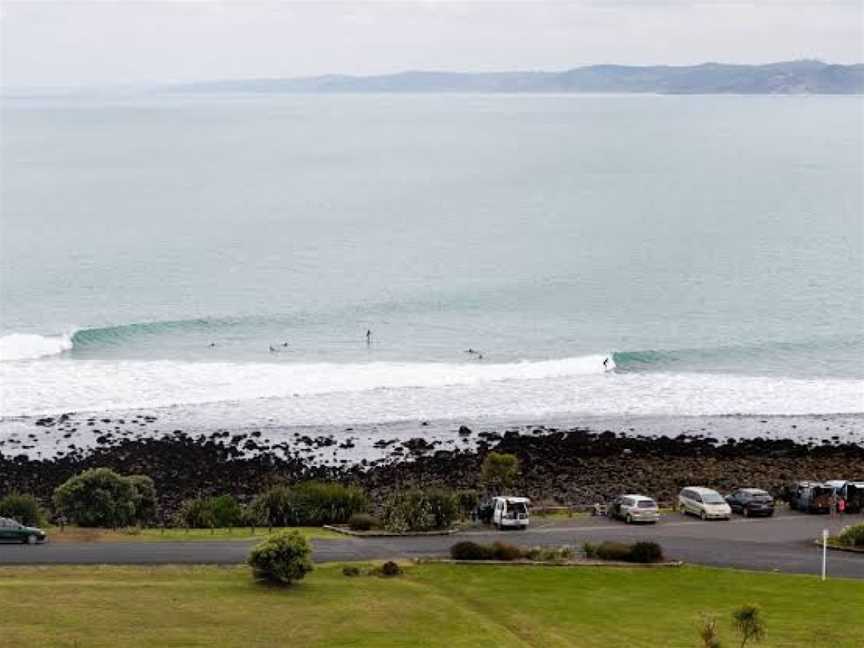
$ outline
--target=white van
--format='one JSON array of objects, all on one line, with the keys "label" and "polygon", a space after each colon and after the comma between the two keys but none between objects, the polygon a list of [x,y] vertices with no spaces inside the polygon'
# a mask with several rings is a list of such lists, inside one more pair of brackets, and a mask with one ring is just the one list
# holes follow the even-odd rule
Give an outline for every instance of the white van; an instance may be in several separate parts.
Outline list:
[{"label": "white van", "polygon": [[678,503],[679,512],[683,515],[691,514],[699,516],[702,520],[711,519],[730,519],[732,514],[731,507],[718,492],[712,489],[701,487],[686,487],[679,492]]},{"label": "white van", "polygon": [[509,528],[526,529],[529,524],[529,515],[528,506],[530,499],[523,497],[502,497],[493,497],[493,513],[492,522],[497,529]]}]

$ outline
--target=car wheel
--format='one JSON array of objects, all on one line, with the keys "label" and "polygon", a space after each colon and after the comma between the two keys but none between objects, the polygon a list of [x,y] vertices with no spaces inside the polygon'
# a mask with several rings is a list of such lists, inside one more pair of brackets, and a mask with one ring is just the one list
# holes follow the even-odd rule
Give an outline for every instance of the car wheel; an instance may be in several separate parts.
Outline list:
[{"label": "car wheel", "polygon": [[625,523],[627,524],[631,524],[632,522],[632,517],[629,515],[631,514],[627,514],[625,518]]},{"label": "car wheel", "polygon": [[704,521],[706,520],[706,515],[705,511],[701,511],[700,514],[700,519]]},{"label": "car wheel", "polygon": [[746,517],[750,517],[750,510],[745,507],[743,510],[743,515],[746,519]]},{"label": "car wheel", "polygon": [[26,545],[27,544],[32,545],[36,544],[37,540],[36,536],[34,535],[29,535],[25,540]]}]

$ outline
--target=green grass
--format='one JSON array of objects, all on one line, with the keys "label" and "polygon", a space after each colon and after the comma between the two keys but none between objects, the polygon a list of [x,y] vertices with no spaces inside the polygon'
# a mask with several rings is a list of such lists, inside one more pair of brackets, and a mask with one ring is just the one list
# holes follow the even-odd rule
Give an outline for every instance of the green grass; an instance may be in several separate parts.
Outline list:
[{"label": "green grass", "polygon": [[[62,533],[58,527],[50,527],[46,529],[49,542],[55,543],[78,542],[144,542],[183,541],[236,541],[263,539],[268,535],[268,528],[256,528],[253,534],[248,527],[239,528],[195,529],[144,529],[133,528],[112,530],[108,529],[97,529],[67,526]],[[297,530],[308,539],[344,537],[337,533],[318,527],[291,527]]]},{"label": "green grass", "polygon": [[14,646],[102,648],[113,647],[385,646],[510,647],[698,647],[697,622],[703,612],[717,615],[727,645],[735,645],[730,620],[733,607],[753,601],[762,607],[768,626],[767,639],[759,646],[791,648],[860,648],[864,627],[864,582],[838,579],[823,583],[812,577],[688,567],[677,569],[635,569],[496,567],[431,564],[406,566],[406,575],[392,579],[342,576],[340,564],[319,566],[306,580],[290,588],[275,588],[253,583],[246,567],[0,567],[0,644]]}]

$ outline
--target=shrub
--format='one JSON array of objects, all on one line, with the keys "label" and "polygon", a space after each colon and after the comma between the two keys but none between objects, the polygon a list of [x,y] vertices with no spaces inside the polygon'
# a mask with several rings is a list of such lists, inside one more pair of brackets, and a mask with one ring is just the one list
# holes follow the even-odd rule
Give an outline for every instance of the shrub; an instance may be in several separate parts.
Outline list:
[{"label": "shrub", "polygon": [[361,513],[356,513],[352,515],[348,521],[348,525],[351,530],[358,531],[369,531],[377,526],[377,520],[369,514]]},{"label": "shrub", "polygon": [[835,538],[836,542],[842,545],[852,547],[864,547],[864,523],[860,523],[855,525],[845,527]]},{"label": "shrub", "polygon": [[752,639],[757,642],[761,641],[765,635],[765,625],[759,607],[755,605],[744,605],[733,612],[733,624],[741,637],[741,648],[742,648]]},{"label": "shrub", "polygon": [[415,531],[426,531],[450,528],[455,520],[457,509],[456,500],[452,492],[441,489],[433,489],[428,491],[412,490],[394,494],[385,505],[383,520],[384,527],[389,531],[400,533]]},{"label": "shrub", "polygon": [[126,478],[130,481],[137,491],[138,497],[136,505],[136,521],[139,523],[146,523],[155,521],[158,509],[158,503],[154,481],[150,477],[143,475],[132,475]]},{"label": "shrub", "polygon": [[654,542],[637,542],[631,546],[629,561],[637,563],[655,563],[663,560],[663,554],[661,546]]},{"label": "shrub", "polygon": [[349,577],[354,577],[358,576],[362,573],[359,568],[354,566],[345,566],[342,571],[343,575]]},{"label": "shrub", "polygon": [[574,557],[575,553],[573,548],[565,545],[560,547],[536,547],[524,552],[524,557],[534,561],[543,562],[559,562],[571,560]]},{"label": "shrub", "polygon": [[477,508],[479,503],[479,495],[477,491],[471,490],[461,490],[456,492],[456,499],[460,517],[464,519],[471,517],[474,512]]},{"label": "shrub", "polygon": [[494,559],[502,561],[511,561],[523,558],[524,554],[522,549],[513,545],[501,542],[495,542],[492,546]]},{"label": "shrub", "polygon": [[717,621],[715,617],[707,616],[703,616],[699,630],[699,634],[703,648],[721,648],[721,643],[717,626]]},{"label": "shrub", "polygon": [[317,482],[313,481],[297,484],[290,489],[292,499],[295,518],[294,524],[302,526],[320,526],[325,524],[342,523],[347,522],[353,514],[365,511],[368,505],[368,499],[360,488],[337,483]]},{"label": "shrub", "polygon": [[519,473],[520,466],[518,458],[515,455],[507,453],[499,453],[494,451],[488,453],[484,459],[481,468],[481,482],[489,489],[499,493],[505,489],[512,487],[515,480]]},{"label": "shrub", "polygon": [[263,525],[280,527],[289,526],[294,518],[293,511],[292,494],[287,486],[275,486],[260,494],[253,503],[251,517]]},{"label": "shrub", "polygon": [[451,546],[450,551],[451,558],[455,560],[490,560],[494,559],[494,552],[491,547],[473,542],[469,541],[462,541]]},{"label": "shrub", "polygon": [[198,498],[182,501],[176,516],[176,520],[179,525],[190,528],[234,527],[244,522],[244,510],[231,495],[223,495],[218,497]]},{"label": "shrub", "polygon": [[107,468],[95,468],[72,477],[55,489],[53,498],[56,510],[68,518],[71,522],[88,527],[104,526],[114,528],[148,520],[155,512],[155,490],[151,479],[141,476],[124,477]]},{"label": "shrub", "polygon": [[45,521],[43,513],[39,504],[35,497],[31,495],[13,493],[5,496],[0,501],[0,517],[4,517],[11,518],[26,526],[40,526],[44,525]]},{"label": "shrub", "polygon": [[402,574],[402,570],[397,563],[391,561],[387,561],[374,571],[375,573],[381,576],[388,577],[392,577],[397,576]]},{"label": "shrub", "polygon": [[283,531],[272,535],[252,549],[248,561],[253,571],[253,575],[256,579],[281,584],[289,584],[294,581],[302,579],[313,567],[309,557],[311,548],[305,538],[298,531]]},{"label": "shrub", "polygon": [[596,549],[596,557],[602,560],[617,561],[629,561],[631,554],[631,546],[625,543],[615,542],[602,542]]},{"label": "shrub", "polygon": [[258,497],[255,505],[263,521],[270,526],[320,526],[326,524],[347,522],[353,514],[364,511],[368,505],[368,499],[361,489],[336,483],[318,482],[313,481],[297,484],[291,487],[277,486],[270,489]]},{"label": "shrub", "polygon": [[652,563],[662,561],[663,557],[662,548],[655,542],[639,542],[632,544],[605,541],[599,544],[584,543],[583,548],[586,558],[614,561],[641,563]]}]

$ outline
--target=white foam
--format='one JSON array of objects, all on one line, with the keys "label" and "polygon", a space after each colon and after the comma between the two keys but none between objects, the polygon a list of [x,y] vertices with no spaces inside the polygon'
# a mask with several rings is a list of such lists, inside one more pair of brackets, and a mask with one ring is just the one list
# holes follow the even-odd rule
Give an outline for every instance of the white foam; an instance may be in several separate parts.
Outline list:
[{"label": "white foam", "polygon": [[0,364],[0,416],[28,416],[73,411],[125,410],[221,403],[220,408],[264,409],[282,424],[370,423],[419,418],[442,419],[479,415],[526,416],[561,414],[613,415],[811,414],[864,412],[864,381],[848,379],[813,380],[738,376],[724,374],[604,373],[602,355],[544,361],[500,364],[466,363],[374,363],[356,364],[202,363],[163,361],[49,360]]},{"label": "white foam", "polygon": [[0,337],[0,361],[9,361],[35,359],[59,354],[72,349],[73,345],[71,333],[55,336],[45,336],[34,334],[13,333]]}]

